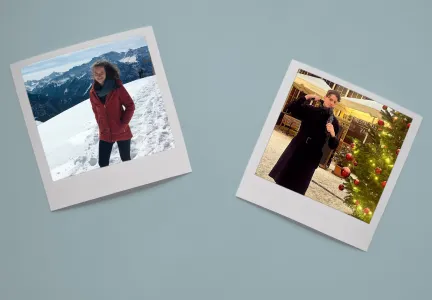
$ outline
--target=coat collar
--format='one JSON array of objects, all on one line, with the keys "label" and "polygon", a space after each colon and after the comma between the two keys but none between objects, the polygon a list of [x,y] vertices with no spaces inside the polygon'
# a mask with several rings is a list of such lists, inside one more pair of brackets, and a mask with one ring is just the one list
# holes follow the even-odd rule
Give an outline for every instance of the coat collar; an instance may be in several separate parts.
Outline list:
[{"label": "coat collar", "polygon": [[[91,85],[91,87],[89,92],[92,93],[96,94],[95,91],[96,93],[95,88],[95,82],[93,81]],[[115,80],[117,87],[123,86],[123,81],[122,83],[121,79],[117,79]]]}]

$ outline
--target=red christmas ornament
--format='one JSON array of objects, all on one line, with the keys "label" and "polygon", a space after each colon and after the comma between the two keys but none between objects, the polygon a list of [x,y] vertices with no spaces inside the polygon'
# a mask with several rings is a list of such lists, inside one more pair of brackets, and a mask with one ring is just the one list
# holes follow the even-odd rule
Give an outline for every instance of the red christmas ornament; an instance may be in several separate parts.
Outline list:
[{"label": "red christmas ornament", "polygon": [[344,190],[344,185],[342,184],[341,183],[338,187],[340,191]]},{"label": "red christmas ornament", "polygon": [[387,110],[388,106],[384,105],[383,104],[383,108],[382,106],[383,110]]},{"label": "red christmas ornament", "polygon": [[351,145],[350,146],[352,150],[355,146],[355,143],[351,143]]},{"label": "red christmas ornament", "polygon": [[345,178],[346,178],[350,175],[351,171],[348,167],[343,167],[342,172],[341,170],[341,175]]},{"label": "red christmas ornament", "polygon": [[355,159],[353,163],[355,167],[356,165],[357,167],[358,163]]},{"label": "red christmas ornament", "polygon": [[382,173],[382,169],[378,167],[375,169],[375,173],[379,175],[380,174]]},{"label": "red christmas ornament", "polygon": [[408,123],[407,126],[407,128],[410,128],[411,123]]},{"label": "red christmas ornament", "polygon": [[347,153],[346,155],[346,159],[349,161],[353,160],[353,155],[351,153]]},{"label": "red christmas ornament", "polygon": [[381,182],[381,186],[384,188],[385,187],[387,182],[386,181],[382,181],[384,182]]},{"label": "red christmas ornament", "polygon": [[360,183],[361,182],[357,179],[355,179],[354,182],[355,185],[359,185]]},{"label": "red christmas ornament", "polygon": [[370,210],[369,208],[364,208],[364,210],[363,210],[365,214],[367,214],[371,211]]},{"label": "red christmas ornament", "polygon": [[399,154],[400,150],[401,149],[397,149],[396,152],[397,156]]},{"label": "red christmas ornament", "polygon": [[384,125],[384,121],[382,120],[378,120],[378,125],[383,126]]},{"label": "red christmas ornament", "polygon": [[356,200],[355,203],[357,205],[361,204],[360,203],[359,200]]}]

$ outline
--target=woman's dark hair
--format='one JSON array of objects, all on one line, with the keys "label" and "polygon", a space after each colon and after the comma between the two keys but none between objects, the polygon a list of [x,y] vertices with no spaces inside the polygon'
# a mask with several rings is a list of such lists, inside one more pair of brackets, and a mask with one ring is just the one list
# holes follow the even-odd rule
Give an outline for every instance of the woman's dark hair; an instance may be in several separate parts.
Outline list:
[{"label": "woman's dark hair", "polygon": [[92,72],[94,72],[94,69],[97,67],[104,67],[106,74],[106,78],[109,79],[120,79],[120,71],[116,65],[106,60],[99,60],[94,63],[91,68]]},{"label": "woman's dark hair", "polygon": [[328,97],[332,95],[336,96],[336,97],[339,103],[341,101],[341,97],[339,92],[335,90],[329,90],[326,95],[326,97]]}]

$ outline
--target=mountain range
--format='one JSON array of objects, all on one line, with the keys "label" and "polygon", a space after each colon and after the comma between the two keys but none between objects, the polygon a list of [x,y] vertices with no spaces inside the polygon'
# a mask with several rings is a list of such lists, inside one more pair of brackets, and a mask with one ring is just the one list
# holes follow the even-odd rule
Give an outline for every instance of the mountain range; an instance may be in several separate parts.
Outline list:
[{"label": "mountain range", "polygon": [[35,120],[40,122],[44,122],[89,98],[89,93],[92,82],[91,66],[95,61],[103,59],[116,64],[120,71],[120,78],[124,84],[140,78],[139,71],[143,70],[142,78],[154,75],[154,71],[148,47],[144,46],[136,49],[130,49],[125,52],[116,52],[112,51],[93,58],[87,63],[75,66],[64,72],[54,72],[38,80],[29,80],[25,82],[27,92]]}]

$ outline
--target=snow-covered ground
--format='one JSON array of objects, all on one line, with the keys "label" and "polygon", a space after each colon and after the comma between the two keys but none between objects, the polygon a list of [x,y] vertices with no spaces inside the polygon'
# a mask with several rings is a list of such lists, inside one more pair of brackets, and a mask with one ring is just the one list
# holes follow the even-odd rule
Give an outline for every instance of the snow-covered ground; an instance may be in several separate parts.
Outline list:
[{"label": "snow-covered ground", "polygon": [[[98,127],[96,123],[89,99],[88,99],[38,126],[38,129],[51,173],[54,181],[99,168],[98,161]],[[165,109],[163,100],[155,76],[151,76],[125,84],[125,87],[133,99],[136,109],[130,124],[131,129],[134,136],[131,143],[131,155],[132,159],[149,155],[174,148],[174,139]],[[110,165],[121,162],[117,146],[115,143],[111,156]]]},{"label": "snow-covered ground", "polygon": [[[339,184],[343,182],[342,179],[332,174],[333,164],[327,171],[319,167],[316,170],[305,196],[348,214],[352,214],[352,210],[345,203],[342,199],[345,197],[346,191],[340,191],[338,188]],[[292,138],[276,130],[274,130],[266,149],[257,169],[256,174],[258,176],[269,181],[274,182],[272,178],[267,175],[276,163],[282,153],[291,141]]]}]

